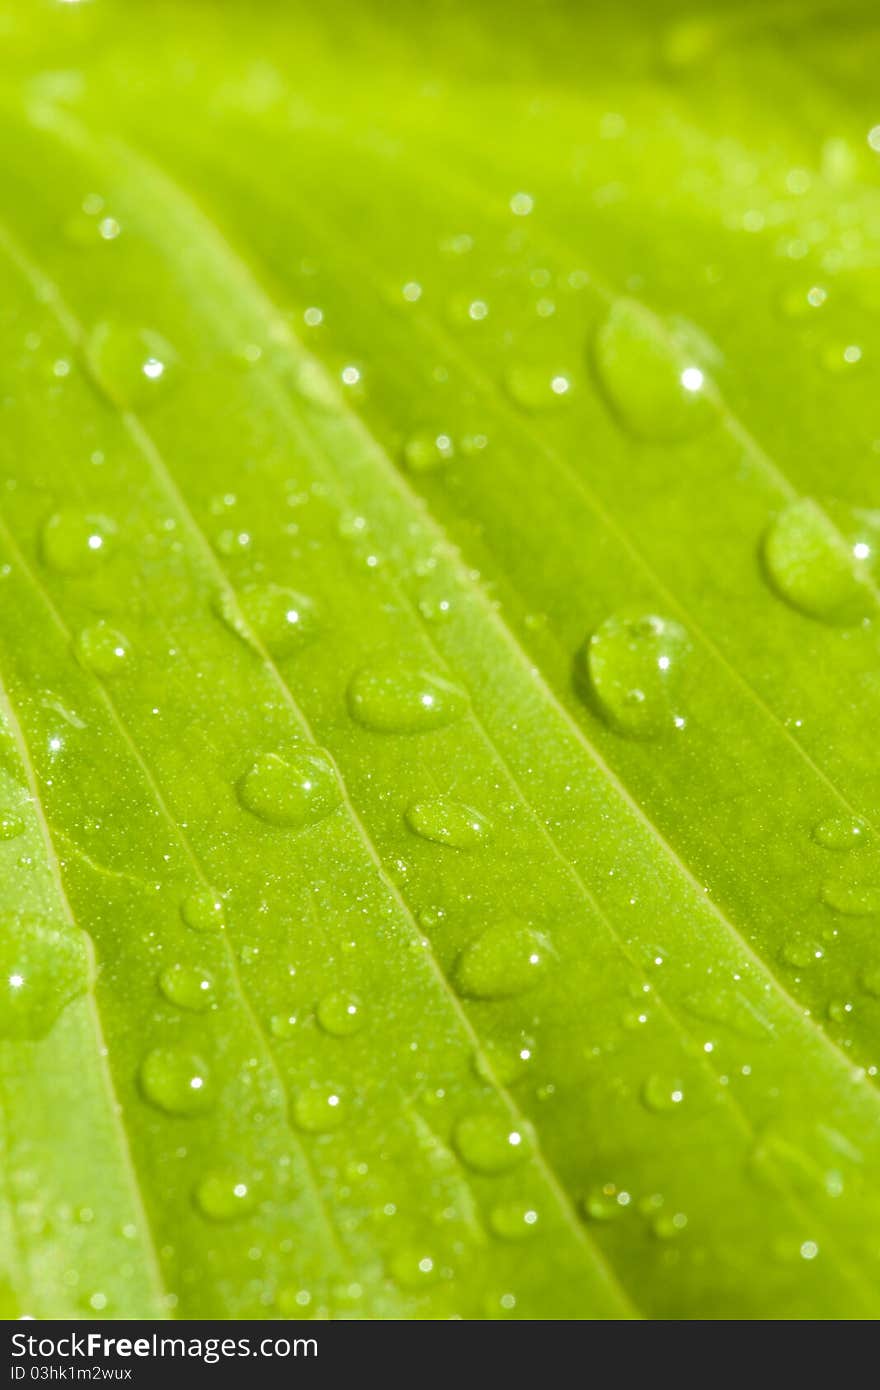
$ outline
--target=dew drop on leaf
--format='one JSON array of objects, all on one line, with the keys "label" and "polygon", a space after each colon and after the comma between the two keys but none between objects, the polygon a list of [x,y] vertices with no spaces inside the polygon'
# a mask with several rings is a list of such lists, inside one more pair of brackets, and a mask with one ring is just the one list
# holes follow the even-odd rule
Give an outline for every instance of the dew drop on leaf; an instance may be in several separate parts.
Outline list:
[{"label": "dew drop on leaf", "polygon": [[209,888],[200,888],[188,895],[181,904],[181,915],[186,925],[195,931],[208,933],[221,931],[224,926],[224,913],[223,904],[218,895]]},{"label": "dew drop on leaf", "polygon": [[462,995],[480,999],[498,999],[512,997],[530,989],[539,983],[553,954],[547,938],[515,919],[494,923],[465,948],[458,960],[455,973],[455,984]]},{"label": "dew drop on leaf", "polygon": [[304,749],[289,752],[283,757],[274,753],[260,755],[238,784],[238,796],[243,807],[268,824],[297,829],[312,825],[327,817],[341,802],[341,792],[335,771],[327,755],[320,750]]},{"label": "dew drop on leaf", "polygon": [[842,915],[856,917],[872,915],[880,911],[880,887],[873,884],[838,880],[828,880],[821,887],[821,899],[829,907]]},{"label": "dew drop on leaf", "polygon": [[215,1001],[214,985],[211,976],[204,970],[178,962],[165,968],[159,976],[159,985],[161,992],[168,1001],[181,1008],[195,1012],[203,1012],[210,1008]]},{"label": "dew drop on leaf", "polygon": [[157,332],[114,321],[105,321],[96,326],[89,337],[86,347],[86,362],[94,380],[107,397],[124,410],[142,410],[151,405],[164,394],[169,381],[174,375],[177,359],[175,351],[167,341]]},{"label": "dew drop on leaf", "polygon": [[530,413],[556,409],[570,400],[573,393],[573,379],[571,373],[566,369],[534,364],[517,364],[508,368],[504,377],[505,388],[512,401],[521,408]]},{"label": "dew drop on leaf", "polygon": [[42,556],[47,566],[56,572],[68,576],[88,575],[96,571],[111,550],[116,531],[116,524],[106,516],[74,510],[65,510],[54,513],[45,523],[42,534]]},{"label": "dew drop on leaf", "polygon": [[411,830],[424,839],[457,849],[471,849],[487,842],[491,837],[491,828],[488,821],[477,811],[463,803],[447,797],[438,797],[413,803],[406,811],[405,820]]},{"label": "dew drop on leaf", "polygon": [[199,1055],[186,1049],[169,1047],[155,1049],[147,1053],[141,1064],[139,1076],[142,1091],[146,1099],[157,1108],[169,1114],[184,1116],[196,1115],[209,1109],[213,1102],[213,1091],[207,1065]]},{"label": "dew drop on leaf", "polygon": [[684,1100],[683,1084],[679,1079],[659,1074],[652,1074],[645,1081],[642,1088],[642,1099],[647,1108],[655,1112],[673,1112],[680,1108]]},{"label": "dew drop on leaf", "polygon": [[496,1174],[513,1168],[525,1158],[530,1148],[530,1135],[524,1126],[505,1114],[478,1113],[462,1117],[455,1126],[453,1140],[456,1151],[467,1166],[480,1174]]},{"label": "dew drop on leaf", "polygon": [[229,628],[249,644],[252,633],[271,656],[278,658],[289,656],[302,648],[315,637],[317,629],[315,608],[311,600],[293,589],[273,584],[247,585],[235,594],[224,591],[215,604],[215,610]]},{"label": "dew drop on leaf", "polygon": [[331,1035],[341,1037],[353,1035],[361,1029],[365,1021],[364,1007],[356,996],[340,992],[335,992],[325,996],[319,1001],[316,1011],[318,1021],[323,1030]]},{"label": "dew drop on leaf", "polygon": [[502,1239],[519,1240],[534,1234],[538,1228],[539,1213],[533,1205],[519,1201],[510,1201],[494,1206],[489,1217],[489,1224],[492,1231]]},{"label": "dew drop on leaf", "polygon": [[406,467],[413,473],[425,473],[439,470],[454,457],[455,449],[451,436],[443,430],[423,429],[410,436],[404,445],[403,456]]},{"label": "dew drop on leaf", "polygon": [[317,1133],[335,1130],[343,1123],[346,1117],[346,1107],[344,1098],[339,1088],[324,1084],[314,1083],[299,1092],[293,1103],[293,1117],[297,1125],[305,1131]]},{"label": "dew drop on leaf", "polygon": [[441,677],[399,664],[387,663],[363,668],[355,674],[348,687],[348,707],[353,718],[364,727],[379,732],[410,734],[426,732],[449,725],[463,716],[467,707],[466,697],[460,689]]},{"label": "dew drop on leaf", "polygon": [[64,1008],[86,990],[88,982],[87,958],[83,940],[74,929],[31,915],[3,914],[0,923],[0,1038],[22,1040],[40,1039],[46,1035]]},{"label": "dew drop on leaf", "polygon": [[620,1192],[614,1184],[607,1183],[591,1189],[582,1200],[582,1209],[585,1217],[589,1220],[603,1223],[616,1220],[626,1212],[630,1204],[629,1193]]},{"label": "dew drop on leaf", "polygon": [[194,1191],[194,1201],[199,1211],[210,1220],[220,1222],[232,1221],[248,1214],[256,1204],[253,1187],[246,1175],[232,1169],[211,1171],[200,1180]]},{"label": "dew drop on leaf", "polygon": [[677,706],[681,683],[690,650],[690,641],[684,628],[673,620],[653,614],[613,614],[593,632],[577,655],[576,676],[581,693],[594,702],[607,723],[618,732],[631,737],[652,738],[683,726],[685,721]]},{"label": "dew drop on leaf", "polygon": [[420,1247],[407,1247],[395,1253],[390,1260],[390,1271],[395,1282],[407,1289],[415,1290],[432,1284],[438,1276],[437,1262],[434,1256]]},{"label": "dew drop on leaf", "polygon": [[668,325],[643,305],[629,299],[617,300],[598,329],[593,344],[593,364],[600,390],[616,419],[632,436],[649,441],[670,442],[690,438],[713,424],[715,410],[707,394],[707,379],[683,333]]},{"label": "dew drop on leaf", "polygon": [[79,659],[83,666],[101,676],[112,676],[123,669],[130,650],[127,638],[120,632],[105,622],[101,621],[81,631],[77,640],[76,648]]},{"label": "dew drop on leaf", "polygon": [[867,827],[864,822],[852,817],[831,817],[820,822],[814,828],[812,834],[815,841],[825,848],[840,852],[853,849],[865,844],[867,840]]},{"label": "dew drop on leaf", "polygon": [[0,814],[0,841],[6,841],[14,839],[20,836],[24,830],[24,822],[21,817],[16,814],[11,812]]},{"label": "dew drop on leaf", "polygon": [[764,538],[763,555],[767,576],[776,593],[798,611],[826,623],[854,626],[877,611],[877,556],[880,551],[880,513],[851,508],[829,500],[820,504],[812,498],[801,498],[789,504],[774,520]]}]

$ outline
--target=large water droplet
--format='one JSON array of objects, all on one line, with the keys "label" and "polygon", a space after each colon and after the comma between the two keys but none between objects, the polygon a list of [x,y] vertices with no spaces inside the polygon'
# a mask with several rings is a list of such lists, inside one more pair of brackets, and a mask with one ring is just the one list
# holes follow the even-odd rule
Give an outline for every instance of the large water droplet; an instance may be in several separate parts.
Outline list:
[{"label": "large water droplet", "polygon": [[413,434],[405,443],[403,453],[405,464],[410,471],[419,474],[435,471],[441,468],[454,457],[455,450],[451,436],[442,430],[424,429]]},{"label": "large water droplet", "polygon": [[77,640],[77,654],[81,662],[85,667],[102,676],[111,676],[122,670],[129,653],[129,645],[125,636],[103,620],[83,630]]},{"label": "large water droplet", "polygon": [[514,919],[497,923],[486,930],[465,949],[459,958],[455,974],[457,988],[464,995],[481,999],[497,999],[515,996],[539,984],[552,955],[549,939]]},{"label": "large water droplet", "polygon": [[690,641],[684,628],[675,621],[652,614],[615,614],[605,620],[586,642],[578,655],[576,674],[581,691],[598,705],[600,713],[617,732],[634,737],[651,738],[683,726],[685,721],[678,708],[681,681],[690,649]]},{"label": "large water droplet", "polygon": [[212,1171],[205,1175],[195,1189],[194,1200],[201,1213],[213,1221],[224,1222],[235,1220],[253,1210],[255,1199],[253,1187],[246,1174],[231,1169]]},{"label": "large water droplet", "polygon": [[176,366],[176,354],[168,342],[155,331],[113,321],[106,321],[97,325],[90,335],[86,349],[86,362],[97,384],[114,403],[125,410],[140,410],[151,405],[163,394]]},{"label": "large water droplet", "polygon": [[202,969],[179,962],[165,968],[160,975],[159,984],[162,994],[172,1003],[181,1008],[196,1012],[203,1012],[210,1008],[215,1000],[214,985],[211,976]]},{"label": "large water droplet", "polygon": [[363,1005],[356,996],[340,992],[334,992],[323,997],[318,1004],[316,1012],[319,1023],[324,1031],[334,1036],[349,1036],[359,1031],[365,1020]]},{"label": "large water droplet", "polygon": [[668,325],[644,306],[632,300],[620,299],[614,304],[596,334],[593,346],[593,363],[599,386],[612,412],[626,430],[642,440],[673,441],[689,438],[712,424],[716,413],[707,394],[707,380],[690,340],[686,325]]},{"label": "large water droplet", "polygon": [[840,852],[851,850],[864,845],[867,841],[867,827],[864,822],[851,816],[827,818],[815,826],[812,833],[814,840],[825,848]]},{"label": "large water droplet", "polygon": [[328,756],[320,749],[291,750],[283,756],[273,753],[261,755],[238,784],[239,799],[246,809],[269,824],[294,828],[303,828],[315,824],[327,816],[341,803],[341,792],[336,774]]},{"label": "large water droplet", "polygon": [[465,804],[448,797],[438,797],[414,803],[408,808],[404,816],[410,829],[423,838],[435,843],[459,849],[471,849],[487,842],[491,837],[491,828],[488,821],[478,812]]},{"label": "large water droplet", "polygon": [[454,1129],[453,1142],[460,1157],[473,1170],[482,1174],[495,1174],[509,1170],[523,1160],[530,1150],[530,1133],[521,1123],[513,1122],[510,1116],[486,1113],[466,1116],[459,1120]]},{"label": "large water droplet", "polygon": [[441,677],[402,665],[388,663],[365,667],[355,674],[348,687],[348,705],[352,717],[365,727],[374,731],[405,734],[426,732],[443,727],[462,717],[467,707],[466,697],[462,691]]},{"label": "large water droplet", "polygon": [[0,919],[0,1038],[17,1039],[36,1039],[45,1036],[67,1004],[85,991],[88,981],[87,959],[82,939],[73,929],[33,916],[4,913]]},{"label": "large water droplet", "polygon": [[139,1075],[141,1088],[146,1099],[159,1109],[173,1115],[190,1116],[205,1112],[213,1102],[213,1092],[207,1065],[199,1055],[186,1049],[169,1047],[154,1049],[146,1055],[141,1065]]},{"label": "large water droplet", "polygon": [[181,905],[181,915],[187,926],[198,932],[220,932],[224,926],[224,916],[223,903],[217,894],[210,888],[199,888],[185,898]]},{"label": "large water droplet", "polygon": [[253,635],[272,656],[282,658],[297,652],[315,637],[317,626],[315,609],[311,600],[292,589],[274,584],[244,586],[236,595],[224,590],[215,603],[215,611],[233,632],[251,645]]},{"label": "large water droplet", "polygon": [[539,1215],[535,1205],[518,1201],[510,1201],[498,1205],[492,1209],[489,1218],[490,1227],[495,1234],[504,1239],[511,1240],[522,1239],[535,1233],[538,1226]]},{"label": "large water droplet", "polygon": [[642,1089],[642,1099],[647,1108],[656,1112],[673,1112],[679,1109],[684,1100],[684,1092],[682,1082],[676,1078],[658,1074],[653,1074],[646,1079]]},{"label": "large water droplet", "polygon": [[821,887],[821,899],[831,909],[845,916],[867,916],[880,912],[880,887],[873,884],[835,880],[829,880]]},{"label": "large water droplet", "polygon": [[877,613],[877,557],[880,552],[880,513],[854,509],[835,502],[801,498],[788,505],[773,522],[764,539],[763,554],[767,576],[779,596],[805,615],[833,624],[852,625]]},{"label": "large water droplet", "polygon": [[346,1107],[344,1098],[339,1088],[325,1084],[314,1083],[299,1092],[293,1104],[293,1116],[297,1124],[304,1130],[316,1133],[334,1130],[342,1124],[346,1117]]},{"label": "large water droplet", "polygon": [[537,412],[557,408],[569,400],[573,391],[573,380],[570,372],[563,368],[532,364],[518,364],[510,367],[505,374],[504,382],[507,392],[515,404],[529,412]]},{"label": "large water droplet", "polygon": [[95,571],[107,556],[116,533],[115,523],[104,515],[71,510],[55,512],[45,523],[42,534],[42,554],[45,562],[50,568],[63,575],[86,575]]}]

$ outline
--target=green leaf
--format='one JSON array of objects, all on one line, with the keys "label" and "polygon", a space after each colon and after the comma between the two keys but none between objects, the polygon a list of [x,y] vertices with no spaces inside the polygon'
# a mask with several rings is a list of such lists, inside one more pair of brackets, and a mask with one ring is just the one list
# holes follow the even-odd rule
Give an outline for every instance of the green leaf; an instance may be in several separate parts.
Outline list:
[{"label": "green leaf", "polygon": [[3,687],[0,1056],[3,1186],[0,1292],[10,1317],[863,1318],[877,1317],[880,997],[876,605],[876,264],[880,240],[873,71],[880,41],[872,14],[718,1],[696,19],[686,5],[441,4],[422,15],[401,4],[225,6],[82,2],[0,9],[7,50],[0,244],[2,467],[0,654]]}]

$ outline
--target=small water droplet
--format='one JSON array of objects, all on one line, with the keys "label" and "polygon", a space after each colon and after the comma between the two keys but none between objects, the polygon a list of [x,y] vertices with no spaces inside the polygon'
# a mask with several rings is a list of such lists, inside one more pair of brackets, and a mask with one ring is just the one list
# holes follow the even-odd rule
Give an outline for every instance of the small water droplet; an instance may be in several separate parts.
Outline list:
[{"label": "small water droplet", "polygon": [[598,331],[593,344],[593,363],[598,383],[608,405],[620,424],[639,439],[671,442],[689,438],[712,425],[716,413],[707,393],[706,375],[697,361],[684,327],[667,324],[636,301],[622,299],[615,302]]},{"label": "small water droplet", "polygon": [[863,361],[864,356],[862,348],[859,344],[848,342],[833,342],[826,345],[822,352],[821,359],[826,369],[836,375],[853,374]]},{"label": "small water droplet", "polygon": [[846,816],[827,818],[815,826],[812,833],[814,840],[825,848],[840,852],[853,849],[865,844],[867,840],[867,827],[864,822],[856,818]]},{"label": "small water droplet", "polygon": [[426,732],[444,727],[462,717],[467,707],[466,696],[461,690],[441,677],[402,665],[387,663],[363,668],[355,674],[348,688],[348,706],[352,717],[366,728],[380,732],[407,734]]},{"label": "small water droplet", "polygon": [[625,1192],[620,1192],[615,1184],[608,1183],[592,1188],[583,1199],[582,1208],[587,1219],[603,1223],[618,1219],[630,1207],[630,1195]]},{"label": "small water droplet", "polygon": [[415,1290],[432,1284],[438,1276],[437,1262],[434,1256],[420,1247],[408,1247],[394,1254],[390,1263],[390,1271],[394,1280],[404,1288]]},{"label": "small water droplet", "polygon": [[511,997],[529,990],[539,983],[552,956],[549,939],[514,919],[497,923],[487,929],[465,948],[458,960],[455,973],[456,988],[464,995],[480,999],[498,999]]},{"label": "small water droplet", "polygon": [[122,670],[130,651],[128,640],[123,634],[102,620],[83,630],[78,637],[76,646],[79,659],[85,667],[102,676],[111,676]]},{"label": "small water droplet", "polygon": [[293,1104],[293,1116],[297,1124],[305,1131],[317,1133],[335,1130],[345,1121],[347,1111],[344,1098],[339,1088],[325,1084],[314,1083],[299,1092]]},{"label": "small water droplet", "polygon": [[656,1112],[674,1112],[680,1108],[684,1100],[684,1092],[682,1082],[676,1078],[658,1074],[653,1074],[646,1079],[642,1089],[642,1099],[647,1108]]},{"label": "small water droplet", "polygon": [[829,880],[821,886],[821,900],[833,910],[845,916],[868,916],[880,911],[880,887],[865,883]]},{"label": "small water droplet", "polygon": [[662,1213],[654,1218],[651,1227],[653,1235],[659,1240],[670,1240],[680,1235],[687,1225],[687,1215],[681,1211],[673,1213]]},{"label": "small water droplet", "polygon": [[520,1163],[531,1150],[531,1134],[522,1123],[514,1121],[509,1115],[484,1113],[468,1115],[460,1119],[455,1126],[453,1140],[456,1150],[463,1161],[476,1172],[489,1175],[505,1172]]},{"label": "small water droplet", "polygon": [[160,975],[159,984],[162,994],[172,1003],[182,1008],[196,1012],[202,1012],[210,1008],[215,1001],[214,985],[211,976],[202,969],[178,962],[165,968]]},{"label": "small water droplet", "polygon": [[471,849],[487,842],[491,837],[491,828],[487,820],[477,811],[463,803],[447,797],[438,797],[414,803],[405,812],[406,823],[413,832],[428,841],[458,849]]},{"label": "small water droplet", "polygon": [[510,1201],[498,1205],[492,1209],[489,1218],[489,1224],[494,1234],[505,1240],[519,1240],[534,1234],[538,1228],[539,1216],[537,1208],[532,1204],[519,1201]]},{"label": "small water droplet", "polygon": [[579,652],[576,665],[577,680],[582,692],[596,703],[605,720],[619,733],[634,737],[651,738],[684,726],[684,719],[678,710],[678,697],[683,673],[690,650],[690,641],[684,628],[673,620],[650,614],[615,614],[606,619],[589,638]]},{"label": "small water droplet", "polygon": [[443,430],[431,429],[422,429],[411,436],[406,442],[403,450],[404,462],[409,470],[416,473],[424,473],[438,470],[454,457],[455,449],[451,436]]},{"label": "small water droplet", "polygon": [[55,512],[45,523],[42,534],[42,555],[47,566],[58,573],[68,576],[87,575],[94,572],[105,560],[111,548],[116,532],[115,522],[103,515],[72,510]]},{"label": "small water droplet", "polygon": [[140,1068],[140,1085],[146,1099],[159,1109],[173,1115],[190,1116],[205,1112],[213,1102],[213,1091],[207,1066],[199,1055],[185,1049],[169,1047],[154,1049],[145,1056]]},{"label": "small water droplet", "polygon": [[0,918],[0,1039],[32,1040],[45,1037],[64,1008],[85,991],[88,981],[87,959],[81,937],[72,929],[31,915],[3,914]]},{"label": "small water droplet", "polygon": [[877,612],[876,559],[880,545],[880,514],[856,509],[826,499],[821,505],[813,498],[801,498],[788,505],[773,522],[764,538],[763,555],[767,576],[776,593],[798,611],[818,620],[838,625],[854,625]]},{"label": "small water droplet", "polygon": [[784,944],[781,950],[780,955],[783,962],[796,968],[802,969],[814,964],[821,958],[823,953],[814,942],[806,941],[800,938],[794,938]]},{"label": "small water droplet", "polygon": [[328,755],[321,750],[304,748],[290,751],[283,756],[273,753],[261,755],[238,784],[239,799],[243,807],[262,820],[272,825],[299,829],[316,824],[337,808],[341,800],[341,792],[336,774]]},{"label": "small water droplet", "polygon": [[509,367],[503,380],[508,394],[514,403],[528,412],[538,412],[557,408],[570,400],[574,390],[573,377],[567,369],[535,364],[519,364]]},{"label": "small water droplet", "polygon": [[212,1221],[223,1222],[235,1220],[253,1210],[255,1199],[252,1182],[238,1170],[212,1170],[201,1179],[194,1192],[194,1201],[200,1212]]},{"label": "small water droplet", "polygon": [[224,929],[224,914],[223,903],[217,894],[210,888],[200,888],[188,895],[181,904],[181,915],[187,926],[198,932],[217,932]]},{"label": "small water droplet", "polygon": [[86,362],[96,383],[113,402],[124,410],[140,410],[151,405],[164,394],[169,380],[174,374],[177,356],[170,344],[157,332],[114,321],[106,321],[97,325],[90,335],[86,348]]},{"label": "small water droplet", "polygon": [[356,996],[340,992],[334,992],[323,997],[318,1004],[316,1012],[319,1023],[324,1031],[334,1036],[343,1037],[353,1035],[361,1029],[365,1021],[364,1007]]},{"label": "small water droplet", "polygon": [[23,832],[25,827],[23,819],[15,813],[7,812],[0,815],[0,841],[8,841],[19,837]]}]

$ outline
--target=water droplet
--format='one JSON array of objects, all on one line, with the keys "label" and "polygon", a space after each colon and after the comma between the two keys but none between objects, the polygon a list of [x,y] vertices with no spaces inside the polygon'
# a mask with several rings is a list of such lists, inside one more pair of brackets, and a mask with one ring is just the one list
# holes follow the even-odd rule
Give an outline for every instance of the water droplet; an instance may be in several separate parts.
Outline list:
[{"label": "water droplet", "polygon": [[687,1217],[685,1213],[677,1212],[666,1214],[661,1214],[656,1217],[651,1224],[652,1233],[657,1239],[668,1240],[677,1237],[687,1227]]},{"label": "water droplet", "polygon": [[141,329],[120,322],[106,321],[97,325],[90,335],[86,349],[86,362],[97,384],[114,403],[125,410],[140,410],[151,405],[164,393],[169,379],[173,376],[177,360],[175,351],[164,338],[153,330]]},{"label": "water droplet", "polygon": [[599,1222],[607,1222],[618,1219],[630,1206],[630,1195],[625,1192],[620,1192],[615,1184],[607,1183],[591,1189],[583,1199],[582,1208],[587,1219]]},{"label": "water droplet", "polygon": [[684,1099],[683,1083],[678,1079],[658,1074],[653,1074],[646,1079],[642,1089],[642,1098],[647,1108],[656,1112],[677,1111],[681,1106]]},{"label": "water droplet", "polygon": [[194,1193],[194,1200],[199,1210],[212,1221],[225,1222],[237,1219],[253,1210],[255,1199],[252,1185],[242,1173],[232,1170],[216,1170],[207,1174],[198,1184]]},{"label": "water droplet", "polygon": [[294,1036],[297,1024],[297,1015],[292,1014],[274,1014],[270,1020],[270,1027],[274,1036],[280,1039],[288,1039]]},{"label": "water droplet", "polygon": [[411,472],[422,473],[435,471],[443,466],[454,457],[455,450],[451,436],[443,430],[423,429],[412,435],[404,445],[403,453],[406,466]]},{"label": "water droplet", "polygon": [[322,1028],[329,1034],[342,1037],[352,1035],[360,1030],[364,1023],[365,1019],[363,1006],[356,996],[344,993],[336,992],[321,998],[316,1011],[318,1020]]},{"label": "water droplet", "polygon": [[321,411],[332,409],[338,402],[338,395],[331,379],[320,364],[312,359],[307,359],[298,364],[294,379],[294,386],[301,398]]},{"label": "water droplet", "polygon": [[69,576],[86,575],[94,572],[104,561],[111,548],[117,530],[114,522],[101,514],[65,510],[53,514],[45,524],[42,534],[42,554],[47,565],[58,573]]},{"label": "water droplet", "polygon": [[348,688],[348,705],[352,717],[366,728],[380,732],[408,734],[426,732],[443,727],[462,717],[467,707],[466,697],[462,691],[441,677],[402,665],[388,663],[366,667],[355,674]]},{"label": "water droplet", "polygon": [[828,880],[821,888],[821,899],[831,909],[845,916],[868,916],[880,911],[880,887],[865,883]]},{"label": "water droplet", "polygon": [[46,1035],[64,1008],[85,991],[88,981],[87,959],[82,939],[74,929],[30,915],[4,914],[0,918],[0,1038],[34,1040]]},{"label": "water droplet", "polygon": [[23,832],[25,827],[23,819],[15,813],[7,812],[0,815],[0,841],[7,841],[19,837]]},{"label": "water droplet", "polygon": [[465,1116],[456,1123],[452,1142],[463,1161],[473,1170],[482,1174],[497,1174],[511,1169],[524,1159],[531,1149],[531,1133],[523,1124],[515,1121],[509,1115],[484,1113]]},{"label": "water droplet", "polygon": [[334,1130],[342,1124],[346,1117],[346,1107],[343,1095],[337,1087],[324,1084],[315,1083],[300,1091],[293,1104],[293,1115],[297,1124],[306,1131],[317,1133]]},{"label": "water droplet", "polygon": [[315,636],[316,622],[314,605],[307,597],[289,588],[272,584],[245,586],[238,595],[238,602],[247,623],[256,634],[263,646],[275,657],[285,657],[300,649]]},{"label": "water droplet", "polygon": [[877,608],[876,577],[877,556],[880,549],[880,513],[854,509],[829,500],[820,504],[812,498],[801,498],[788,505],[773,522],[765,537],[763,551],[765,567],[771,584],[780,597],[805,615],[833,624],[852,625],[874,614]]},{"label": "water droplet", "polygon": [[593,346],[593,362],[599,386],[613,414],[628,432],[644,440],[671,441],[688,439],[711,425],[716,414],[708,394],[705,374],[697,362],[685,326],[668,325],[640,303],[622,298],[615,302],[596,335]]},{"label": "water droplet", "polygon": [[783,962],[796,968],[806,968],[822,958],[822,953],[815,943],[798,938],[794,938],[783,945],[780,955]]},{"label": "water droplet", "polygon": [[105,622],[101,621],[82,631],[77,640],[77,654],[81,662],[85,667],[102,676],[111,676],[122,670],[130,650],[127,638],[120,632]]},{"label": "water droplet", "polygon": [[159,978],[159,986],[166,999],[179,1007],[196,1012],[202,1012],[210,1008],[215,1001],[214,986],[211,976],[204,970],[181,963],[176,963],[163,970]]},{"label": "water droplet", "polygon": [[837,375],[854,373],[855,369],[863,362],[864,353],[860,345],[848,342],[833,342],[826,345],[822,353],[822,362],[829,371]]},{"label": "water droplet", "polygon": [[141,1088],[146,1099],[159,1109],[173,1115],[190,1116],[205,1112],[213,1102],[213,1093],[207,1065],[198,1054],[180,1048],[159,1048],[149,1052],[142,1062],[139,1075]]},{"label": "water droplet", "polygon": [[458,961],[455,974],[457,988],[464,995],[481,999],[502,999],[522,993],[539,983],[552,956],[550,944],[547,938],[514,919],[497,923],[486,930],[465,948]]},{"label": "water droplet", "polygon": [[421,1247],[409,1247],[396,1253],[390,1263],[390,1272],[395,1281],[405,1288],[414,1290],[433,1284],[438,1274],[436,1258]]},{"label": "water droplet", "polygon": [[837,851],[847,851],[865,844],[867,839],[867,827],[864,822],[852,817],[830,817],[815,826],[812,833],[814,840],[825,848]]},{"label": "water droplet", "polygon": [[633,737],[651,738],[683,726],[684,720],[677,707],[680,685],[690,648],[690,641],[684,628],[675,621],[655,615],[615,614],[604,621],[585,643],[578,655],[576,675],[582,691],[597,704],[602,715],[616,732]]},{"label": "water droplet", "polygon": [[238,784],[238,796],[244,808],[271,825],[300,829],[315,824],[326,817],[341,803],[341,792],[335,771],[328,755],[321,750],[304,748],[286,753],[284,757],[274,753],[261,755]]},{"label": "water droplet", "polygon": [[571,399],[574,387],[572,375],[568,370],[533,364],[517,364],[507,370],[504,380],[507,392],[515,404],[530,413],[557,408]]},{"label": "water droplet", "polygon": [[517,1201],[501,1203],[492,1209],[489,1218],[490,1227],[495,1234],[503,1239],[512,1240],[522,1239],[535,1233],[538,1226],[539,1214],[534,1205]]},{"label": "water droplet", "polygon": [[502,1041],[491,1039],[485,1041],[473,1057],[473,1065],[476,1075],[494,1085],[512,1086],[527,1076],[535,1055],[535,1039],[522,1032],[518,1038]]},{"label": "water droplet", "polygon": [[198,932],[220,932],[224,926],[224,913],[223,904],[218,895],[211,888],[199,888],[192,893],[181,903],[181,915],[187,926]]},{"label": "water droplet", "polygon": [[487,820],[478,812],[465,804],[445,796],[414,803],[405,812],[406,823],[413,832],[429,841],[458,849],[470,849],[487,842],[491,837],[491,828]]}]

